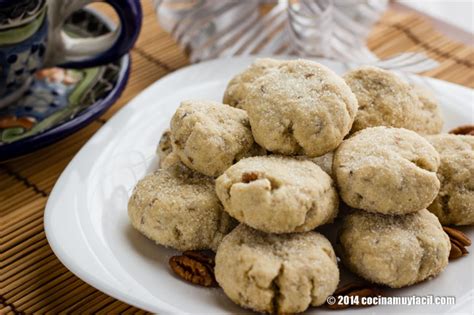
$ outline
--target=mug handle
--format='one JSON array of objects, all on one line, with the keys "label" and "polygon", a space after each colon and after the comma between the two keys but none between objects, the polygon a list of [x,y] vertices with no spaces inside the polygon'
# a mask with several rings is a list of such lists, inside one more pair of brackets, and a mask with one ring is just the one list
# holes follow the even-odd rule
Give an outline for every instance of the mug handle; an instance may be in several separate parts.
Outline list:
[{"label": "mug handle", "polygon": [[[129,51],[134,44],[140,32],[142,17],[142,9],[139,0],[106,0],[102,1],[92,0],[48,0],[48,7],[49,26],[48,37],[48,46],[46,52],[45,67],[58,66],[72,68],[76,68],[91,67],[111,62],[118,59]],[[65,21],[72,13],[80,9],[93,2],[105,2],[112,6],[116,12],[120,20],[120,24],[114,31],[98,37],[90,38],[73,38],[64,33],[62,29]]]}]

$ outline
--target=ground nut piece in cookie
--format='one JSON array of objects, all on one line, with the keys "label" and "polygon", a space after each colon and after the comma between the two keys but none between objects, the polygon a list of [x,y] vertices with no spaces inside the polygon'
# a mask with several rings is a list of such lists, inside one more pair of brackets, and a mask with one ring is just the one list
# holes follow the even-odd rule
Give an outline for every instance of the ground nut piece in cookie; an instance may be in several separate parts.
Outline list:
[{"label": "ground nut piece in cookie", "polygon": [[264,73],[277,66],[281,61],[279,60],[268,58],[257,59],[257,60],[245,70],[237,75],[228,83],[223,99],[223,103],[234,107],[241,108],[241,103],[243,99],[247,96],[249,86],[252,84],[255,79],[259,77]]},{"label": "ground nut piece in cookie", "polygon": [[341,260],[349,269],[366,280],[396,288],[412,285],[442,272],[447,265],[451,246],[449,238],[443,230],[437,218],[425,209],[414,213],[398,216],[389,216],[356,210],[345,217],[339,235],[341,250]]},{"label": "ground nut piece in cookie", "polygon": [[336,151],[333,163],[333,170],[342,200],[351,207],[386,214],[404,214],[421,210],[429,206],[439,192],[440,183],[436,175],[439,165],[439,155],[430,143],[425,139],[412,131],[404,129],[383,127],[375,127],[362,130],[343,142]]},{"label": "ground nut piece in cookie", "polygon": [[474,136],[468,136],[447,134],[436,135],[426,137],[439,153],[441,161],[437,174],[441,183],[441,187],[438,195],[434,201],[428,208],[429,211],[433,212],[443,225],[470,225],[474,224]]},{"label": "ground nut piece in cookie", "polygon": [[171,120],[171,137],[173,149],[186,166],[208,176],[218,176],[235,162],[248,153],[253,147],[254,142],[247,115],[245,111],[215,102],[207,101],[183,101]]},{"label": "ground nut piece in cookie", "polygon": [[240,104],[248,113],[253,135],[256,142],[269,151],[289,155],[303,154],[312,157],[320,156],[335,149],[342,141],[351,128],[357,109],[357,101],[354,95],[342,79],[329,69],[315,62],[304,60],[293,60],[291,61],[282,61],[275,67],[259,76],[247,89],[247,95]]},{"label": "ground nut piece in cookie", "polygon": [[331,222],[337,214],[338,204],[338,197],[331,178],[315,164],[310,161],[304,161],[291,158],[274,156],[248,158],[241,160],[223,173],[216,181],[216,192],[223,204],[226,212],[239,221],[259,230],[270,233],[284,233],[309,231],[320,225]]},{"label": "ground nut piece in cookie", "polygon": [[339,272],[333,248],[327,239],[319,233],[313,232],[290,234],[268,234],[254,230],[242,224],[226,236],[217,250],[215,272],[216,279],[228,297],[236,303],[242,306],[259,312],[276,313],[299,313],[305,311],[310,305],[315,306],[324,304],[327,297],[333,293],[337,287],[339,280]]},{"label": "ground nut piece in cookie", "polygon": [[[352,70],[345,74],[344,78],[346,82],[350,87],[357,98],[359,107],[351,132],[353,132],[370,127],[381,126],[387,126],[410,129],[423,134],[439,132],[436,128],[427,123],[427,118],[431,115],[437,116],[440,112],[434,113],[432,108],[434,105],[429,103],[428,98],[419,94],[406,82],[392,72],[371,66],[364,66],[359,68]],[[423,104],[424,99],[427,103]]]},{"label": "ground nut piece in cookie", "polygon": [[178,164],[173,167],[166,169],[161,169],[139,181],[134,190],[128,204],[128,212],[132,225],[139,231],[149,238],[162,245],[180,250],[209,249],[215,250],[224,236],[235,226],[235,221],[224,212],[214,190],[214,179],[204,176],[186,168],[182,164]]}]

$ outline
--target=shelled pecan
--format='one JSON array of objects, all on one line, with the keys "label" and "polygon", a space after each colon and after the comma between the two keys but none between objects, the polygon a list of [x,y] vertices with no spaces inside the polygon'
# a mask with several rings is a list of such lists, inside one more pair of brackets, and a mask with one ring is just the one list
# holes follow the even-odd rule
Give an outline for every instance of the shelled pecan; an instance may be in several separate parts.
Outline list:
[{"label": "shelled pecan", "polygon": [[169,260],[169,264],[174,273],[183,279],[194,284],[209,287],[213,287],[218,286],[214,276],[214,259],[211,255],[198,251],[185,251],[182,255],[172,256]]},{"label": "shelled pecan", "polygon": [[470,135],[474,136],[474,125],[464,125],[455,128],[448,132],[452,134],[463,135]]},{"label": "shelled pecan", "polygon": [[449,257],[450,260],[459,258],[468,254],[466,247],[470,246],[472,242],[466,234],[461,231],[451,227],[443,226],[443,229],[449,237],[451,242],[451,249]]}]

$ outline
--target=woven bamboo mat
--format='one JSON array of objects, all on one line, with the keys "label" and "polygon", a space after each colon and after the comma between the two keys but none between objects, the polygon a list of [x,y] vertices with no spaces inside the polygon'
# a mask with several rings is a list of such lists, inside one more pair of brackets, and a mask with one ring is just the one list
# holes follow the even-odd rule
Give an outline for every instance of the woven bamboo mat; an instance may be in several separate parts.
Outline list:
[{"label": "woven bamboo mat", "polygon": [[[142,32],[137,44],[132,51],[133,68],[128,86],[120,99],[107,113],[76,134],[51,146],[24,157],[0,165],[0,271],[0,314],[31,313],[126,313],[145,313],[98,291],[75,276],[64,267],[54,255],[46,240],[43,225],[43,213],[46,201],[58,177],[72,158],[90,137],[119,109],[147,86],[169,73],[188,64],[187,58],[168,35],[158,27],[150,1],[143,1],[144,11],[144,19]],[[387,57],[397,53],[408,51],[422,51],[440,62],[440,67],[424,74],[474,88],[474,49],[454,41],[435,31],[428,21],[412,13],[388,11],[374,30],[370,37],[369,46],[379,57]]]}]

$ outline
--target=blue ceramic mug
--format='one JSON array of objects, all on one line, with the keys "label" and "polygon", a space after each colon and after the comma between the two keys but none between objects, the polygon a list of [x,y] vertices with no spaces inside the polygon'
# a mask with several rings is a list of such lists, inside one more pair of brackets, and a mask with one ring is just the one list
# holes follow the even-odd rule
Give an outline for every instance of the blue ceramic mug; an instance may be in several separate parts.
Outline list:
[{"label": "blue ceramic mug", "polygon": [[96,38],[74,38],[67,35],[62,29],[64,22],[71,14],[97,0],[0,0],[0,108],[9,104],[20,98],[28,88],[36,71],[42,68],[56,66],[65,66],[71,68],[90,67],[110,62],[120,57],[128,52],[136,41],[141,25],[142,14],[139,0],[108,0],[102,1],[111,5],[115,10],[120,20],[120,25],[115,31]]}]

